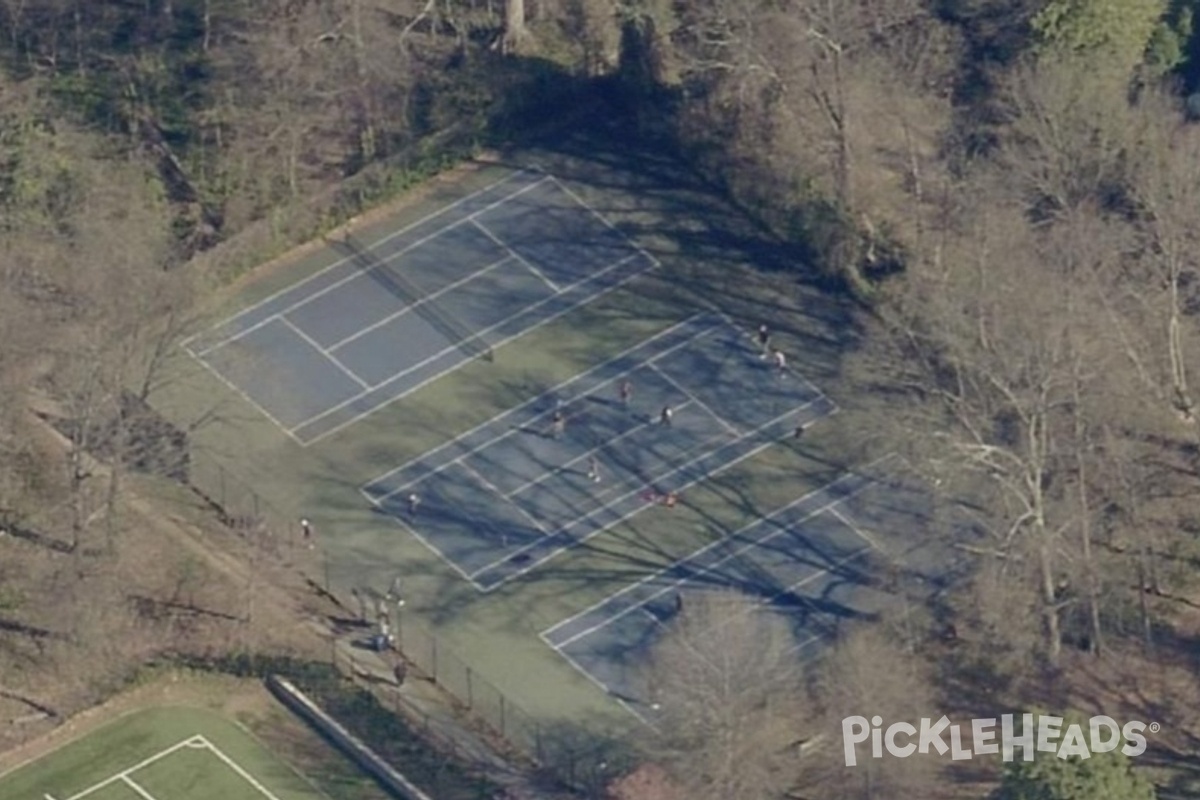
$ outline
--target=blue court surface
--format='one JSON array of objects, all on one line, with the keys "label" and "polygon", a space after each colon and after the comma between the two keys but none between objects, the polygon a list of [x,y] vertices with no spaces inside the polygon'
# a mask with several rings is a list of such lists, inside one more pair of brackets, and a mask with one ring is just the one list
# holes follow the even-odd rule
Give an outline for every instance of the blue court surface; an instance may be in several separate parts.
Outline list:
[{"label": "blue court surface", "polygon": [[[762,359],[750,336],[721,315],[704,313],[671,328],[607,362],[495,418],[432,451],[369,482],[361,491],[378,510],[397,520],[483,592],[491,590],[663,499],[723,470],[836,410],[836,406],[798,373],[789,369],[781,372]],[[628,380],[633,395],[623,402],[618,388]],[[664,406],[674,410],[668,425],[660,417]],[[562,428],[556,431],[555,416],[561,414]]]},{"label": "blue court surface", "polygon": [[313,443],[472,360],[616,288],[656,265],[653,258],[637,247],[551,175],[522,170],[368,247],[347,236],[328,243],[342,258],[324,270],[264,300],[186,342],[189,352],[301,444]]},{"label": "blue court surface", "polygon": [[[871,618],[898,599],[878,588],[880,565],[902,569],[923,595],[949,587],[962,568],[940,543],[914,535],[929,511],[916,507],[929,496],[852,472],[772,514],[701,549],[651,575],[625,587],[596,604],[542,632],[543,640],[587,677],[644,719],[653,717],[651,678],[647,672],[653,646],[671,626],[672,618],[703,591],[736,590],[762,599],[763,609],[784,615],[794,630],[798,657],[806,657],[831,639],[844,619]],[[861,523],[865,519],[881,524],[868,533]],[[900,459],[890,457],[879,463],[892,463]]]}]

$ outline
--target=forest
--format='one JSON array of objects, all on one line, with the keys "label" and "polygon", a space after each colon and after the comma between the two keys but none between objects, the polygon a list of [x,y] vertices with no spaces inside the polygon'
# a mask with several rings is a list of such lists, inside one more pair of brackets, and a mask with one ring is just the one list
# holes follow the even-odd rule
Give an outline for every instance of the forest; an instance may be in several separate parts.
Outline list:
[{"label": "forest", "polygon": [[[155,457],[140,450],[132,421],[159,377],[154,352],[200,301],[257,265],[395,197],[483,149],[518,146],[599,117],[618,120],[611,135],[674,154],[789,254],[795,276],[862,320],[859,345],[844,360],[848,378],[881,399],[876,428],[940,493],[965,507],[990,544],[972,549],[977,569],[915,651],[875,633],[844,643],[852,669],[837,687],[807,685],[771,648],[731,667],[764,689],[728,700],[730,713],[691,716],[654,756],[688,799],[990,797],[1000,800],[1185,798],[1200,794],[1200,693],[1197,688],[1200,432],[1200,41],[1195,0],[0,0],[0,531],[51,554],[0,559],[0,695],[37,706],[85,707],[103,697],[132,663],[206,633],[222,645],[284,646],[269,618],[230,634],[214,619],[138,621],[140,605],[114,601],[142,571],[120,544],[123,529],[150,511],[126,490],[133,479],[121,465]],[[861,770],[843,770],[840,744],[797,762],[752,746],[781,712],[816,721],[860,696],[903,719],[925,699],[969,719],[991,691],[1056,710],[1086,695],[1127,716],[1152,714],[1164,731],[1140,758],[997,765],[934,759],[871,761]],[[175,565],[138,591],[174,602],[224,591],[197,560]]]}]

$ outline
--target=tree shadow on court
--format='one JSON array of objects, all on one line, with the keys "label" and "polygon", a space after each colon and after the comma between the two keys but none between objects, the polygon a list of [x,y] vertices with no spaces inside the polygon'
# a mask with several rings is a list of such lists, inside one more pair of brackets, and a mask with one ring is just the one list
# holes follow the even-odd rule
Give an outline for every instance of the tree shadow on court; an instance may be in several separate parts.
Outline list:
[{"label": "tree shadow on court", "polygon": [[[813,255],[801,244],[783,241],[730,200],[726,190],[681,156],[679,142],[635,134],[619,108],[535,150],[511,154],[511,166],[527,167],[532,163],[587,194],[586,203],[666,266],[666,272],[639,281],[639,292],[681,308],[718,306],[757,322],[766,322],[809,348],[831,347],[837,350],[855,346],[862,336],[859,307],[848,294],[830,283],[821,271],[809,265]],[[747,268],[783,279],[775,292],[741,279]]]}]

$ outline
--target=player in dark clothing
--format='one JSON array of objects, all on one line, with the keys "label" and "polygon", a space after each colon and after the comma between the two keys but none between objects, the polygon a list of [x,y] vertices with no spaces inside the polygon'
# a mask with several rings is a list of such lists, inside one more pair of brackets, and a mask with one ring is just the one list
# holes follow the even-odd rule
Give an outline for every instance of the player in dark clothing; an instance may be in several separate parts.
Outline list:
[{"label": "player in dark clothing", "polygon": [[770,344],[771,338],[769,329],[766,324],[761,324],[758,329],[757,336],[757,340],[760,347],[760,358],[765,360],[768,356],[770,352]]}]

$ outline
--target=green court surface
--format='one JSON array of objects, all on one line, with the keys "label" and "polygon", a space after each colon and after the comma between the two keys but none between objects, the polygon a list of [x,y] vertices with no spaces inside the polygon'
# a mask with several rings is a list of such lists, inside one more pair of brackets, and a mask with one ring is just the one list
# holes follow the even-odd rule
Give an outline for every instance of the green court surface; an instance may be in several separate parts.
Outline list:
[{"label": "green court surface", "polygon": [[239,726],[211,712],[184,707],[167,707],[140,711],[124,716],[42,757],[0,777],[0,796],[8,800],[321,800],[326,796]]},{"label": "green court surface", "polygon": [[[332,247],[262,271],[225,303],[214,303],[189,352],[181,347],[150,401],[159,412],[189,432],[192,480],[236,514],[266,514],[284,535],[297,538],[302,516],[313,523],[318,547],[298,550],[311,576],[353,607],[353,596],[380,597],[399,579],[405,603],[393,627],[412,660],[436,667],[438,681],[494,726],[527,742],[531,725],[543,741],[565,740],[582,728],[621,733],[641,724],[607,691],[543,641],[542,632],[814,492],[883,455],[863,434],[862,421],[831,412],[815,419],[800,441],[787,434],[687,487],[678,508],[645,505],[483,592],[397,520],[365,499],[362,487],[479,427],[508,425],[507,414],[663,335],[699,314],[720,313],[746,333],[766,321],[796,374],[839,402],[840,346],[848,324],[835,304],[771,270],[755,232],[677,167],[627,154],[604,158],[584,144],[576,153],[531,151],[436,182],[415,202],[353,234],[360,245],[394,248],[379,255],[434,283],[449,310],[485,330],[491,308],[474,300],[512,295],[517,322],[532,307],[541,315],[513,327],[505,320],[485,340],[495,358],[466,358],[443,344],[441,327],[406,312],[393,281],[365,282]],[[509,198],[462,224],[435,219],[505,182],[526,181]],[[871,520],[892,531],[920,526],[876,503]],[[696,393],[718,383],[707,373],[686,373],[671,377]],[[545,184],[510,164],[534,165],[554,176]],[[480,560],[503,557],[503,542],[482,543]],[[482,490],[463,499],[495,508]],[[612,274],[612,286],[586,282]]]}]

